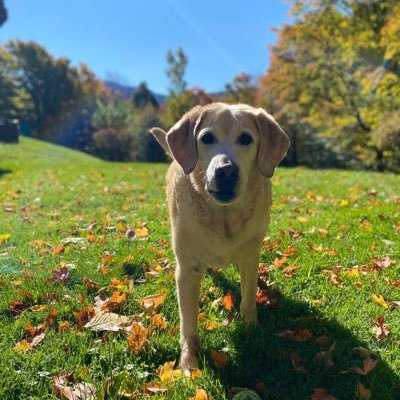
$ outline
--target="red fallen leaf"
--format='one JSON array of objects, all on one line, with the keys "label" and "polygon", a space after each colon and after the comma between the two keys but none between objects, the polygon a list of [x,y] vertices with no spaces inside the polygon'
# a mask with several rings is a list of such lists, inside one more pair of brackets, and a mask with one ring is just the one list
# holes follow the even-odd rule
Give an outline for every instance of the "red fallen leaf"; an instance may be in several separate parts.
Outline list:
[{"label": "red fallen leaf", "polygon": [[11,301],[8,306],[9,311],[17,315],[19,315],[23,312],[29,308],[29,306],[25,305],[23,302],[19,301]]},{"label": "red fallen leaf", "polygon": [[279,297],[279,292],[272,290],[265,290],[258,288],[258,290],[256,296],[256,301],[258,304],[262,304],[264,305],[268,308],[272,309],[277,307],[277,305]]},{"label": "red fallen leaf", "polygon": [[384,316],[379,316],[373,321],[374,323],[373,332],[374,332],[378,340],[382,340],[386,338],[389,334],[388,326],[387,325],[384,320]]},{"label": "red fallen leaf", "polygon": [[60,283],[64,283],[65,284],[70,282],[71,278],[70,272],[66,266],[67,265],[62,264],[60,268],[53,271],[53,275],[51,279],[50,277],[50,280],[53,281]]},{"label": "red fallen leaf", "polygon": [[81,329],[88,323],[90,319],[94,317],[95,313],[94,307],[90,306],[88,307],[84,307],[79,311],[74,313],[75,318],[77,322],[77,329]]},{"label": "red fallen leaf", "polygon": [[46,319],[46,322],[48,326],[52,326],[56,323],[55,322],[57,315],[58,314],[56,309],[54,308],[52,308],[49,313]]},{"label": "red fallen leaf", "polygon": [[321,388],[312,389],[315,391],[311,397],[310,400],[337,400],[337,399],[330,395],[328,393],[325,389]]},{"label": "red fallen leaf", "polygon": [[211,356],[213,360],[216,367],[219,368],[224,368],[226,365],[228,361],[228,355],[225,351],[221,351],[219,352],[215,350],[212,350]]},{"label": "red fallen leaf", "polygon": [[82,278],[82,282],[85,284],[88,289],[93,290],[97,290],[101,287],[98,284],[91,280],[87,277],[86,276]]},{"label": "red fallen leaf", "polygon": [[234,308],[235,300],[235,298],[232,292],[231,291],[227,291],[229,292],[223,297],[222,302],[222,303],[227,310],[230,311]]},{"label": "red fallen leaf", "polygon": [[287,330],[276,335],[279,337],[284,338],[290,341],[296,342],[300,342],[307,341],[312,337],[312,335],[308,329],[298,329],[294,330]]},{"label": "red fallen leaf", "polygon": [[46,324],[42,324],[35,327],[29,322],[26,326],[25,329],[28,338],[31,339],[41,334],[46,331],[47,327]]},{"label": "red fallen leaf", "polygon": [[391,257],[387,256],[386,256],[381,259],[369,256],[371,261],[378,270],[381,270],[386,268],[393,264],[395,264],[395,261],[389,258]]}]

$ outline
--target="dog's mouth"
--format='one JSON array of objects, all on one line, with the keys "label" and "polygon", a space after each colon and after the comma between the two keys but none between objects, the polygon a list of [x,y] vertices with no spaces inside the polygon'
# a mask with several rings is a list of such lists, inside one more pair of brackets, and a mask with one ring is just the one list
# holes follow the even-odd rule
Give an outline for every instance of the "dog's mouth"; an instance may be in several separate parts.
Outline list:
[{"label": "dog's mouth", "polygon": [[209,189],[208,191],[214,198],[216,200],[220,203],[224,203],[226,204],[230,203],[235,199],[236,195],[235,190],[231,189],[227,189],[211,190]]}]

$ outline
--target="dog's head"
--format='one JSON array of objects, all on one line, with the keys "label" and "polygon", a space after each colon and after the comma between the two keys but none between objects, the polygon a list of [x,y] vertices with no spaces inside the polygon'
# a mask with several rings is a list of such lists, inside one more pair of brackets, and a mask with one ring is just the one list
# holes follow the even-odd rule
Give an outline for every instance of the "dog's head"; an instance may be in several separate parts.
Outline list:
[{"label": "dog's head", "polygon": [[273,175],[274,170],[286,153],[290,142],[288,137],[273,118],[267,112],[260,108],[254,108],[243,104],[229,105],[222,103],[214,103],[203,107],[197,106],[182,117],[167,133],[159,128],[153,128],[151,132],[165,149],[169,152],[180,165],[186,175],[190,174],[196,185],[202,192],[220,204],[231,204],[241,197],[247,186],[249,179],[256,174],[261,174],[268,178]]}]

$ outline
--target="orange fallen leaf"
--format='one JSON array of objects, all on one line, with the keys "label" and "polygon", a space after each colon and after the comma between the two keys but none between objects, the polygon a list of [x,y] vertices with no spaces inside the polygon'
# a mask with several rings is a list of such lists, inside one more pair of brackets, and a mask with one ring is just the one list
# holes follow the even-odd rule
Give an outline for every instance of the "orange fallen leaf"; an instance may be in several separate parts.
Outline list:
[{"label": "orange fallen leaf", "polygon": [[168,326],[168,325],[167,321],[163,318],[162,314],[156,314],[151,317],[150,322],[151,326],[156,329],[163,330],[167,328]]},{"label": "orange fallen leaf", "polygon": [[205,390],[201,388],[196,388],[196,392],[194,397],[190,397],[189,400],[208,400],[209,398]]},{"label": "orange fallen leaf", "polygon": [[276,308],[277,306],[278,301],[279,297],[279,292],[278,292],[274,290],[266,290],[258,288],[258,290],[256,296],[256,301],[258,304],[262,304],[266,306],[271,309]]},{"label": "orange fallen leaf", "polygon": [[140,323],[135,322],[132,327],[127,339],[128,343],[128,348],[134,353],[132,354],[138,355],[144,348],[148,344],[149,330],[150,329],[146,328]]},{"label": "orange fallen leaf", "polygon": [[82,278],[82,281],[89,290],[97,290],[101,287],[98,284],[91,280],[87,277],[86,276]]},{"label": "orange fallen leaf", "polygon": [[222,303],[227,310],[230,311],[234,308],[235,302],[235,298],[232,292],[231,291],[227,291],[229,292],[222,298]]},{"label": "orange fallen leaf", "polygon": [[321,388],[317,388],[313,390],[315,391],[311,397],[311,400],[337,400],[337,399],[330,395],[328,393],[325,389]]},{"label": "orange fallen leaf", "polygon": [[140,227],[142,228],[137,228],[135,232],[136,232],[136,237],[143,238],[148,237],[149,233],[149,231],[147,227]]},{"label": "orange fallen leaf", "polygon": [[65,252],[65,249],[63,245],[61,244],[57,245],[56,245],[52,247],[51,251],[53,255],[59,255]]},{"label": "orange fallen leaf", "polygon": [[276,335],[279,337],[284,338],[290,341],[296,342],[300,342],[307,341],[312,337],[312,335],[308,329],[298,329],[294,330],[287,330]]},{"label": "orange fallen leaf", "polygon": [[218,322],[210,320],[212,321],[208,321],[204,323],[204,328],[208,331],[212,331],[218,328],[219,327]]},{"label": "orange fallen leaf", "polygon": [[151,395],[160,394],[167,392],[167,390],[162,384],[158,382],[151,381],[146,383],[141,387],[142,392],[147,395]]},{"label": "orange fallen leaf", "polygon": [[147,313],[151,314],[163,304],[166,298],[166,294],[165,291],[164,291],[154,295],[147,296],[139,301],[139,302],[141,306]]},{"label": "orange fallen leaf", "polygon": [[287,257],[285,256],[284,255],[281,259],[275,258],[274,262],[274,266],[278,268],[282,267],[287,261]]},{"label": "orange fallen leaf", "polygon": [[59,331],[64,331],[64,332],[69,330],[70,329],[70,325],[68,321],[60,321],[58,327]]},{"label": "orange fallen leaf", "polygon": [[112,294],[111,298],[107,299],[101,308],[102,311],[107,312],[115,312],[119,311],[122,306],[126,302],[127,298],[126,293],[121,293],[117,291]]},{"label": "orange fallen leaf", "polygon": [[25,351],[29,351],[33,349],[39,345],[43,340],[45,336],[46,332],[45,331],[31,338],[26,339],[21,341],[16,344],[15,348],[19,350]]},{"label": "orange fallen leaf", "polygon": [[294,274],[296,270],[300,268],[298,265],[292,265],[283,269],[282,271],[286,277],[290,278],[293,277]]},{"label": "orange fallen leaf", "polygon": [[213,349],[211,355],[215,365],[218,368],[224,368],[226,365],[228,361],[228,355],[225,351],[221,351],[219,352]]}]

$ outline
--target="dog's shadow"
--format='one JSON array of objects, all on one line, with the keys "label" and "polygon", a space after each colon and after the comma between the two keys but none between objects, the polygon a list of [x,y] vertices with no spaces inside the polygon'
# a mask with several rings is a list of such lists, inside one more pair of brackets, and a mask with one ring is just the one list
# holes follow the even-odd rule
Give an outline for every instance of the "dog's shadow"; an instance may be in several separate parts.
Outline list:
[{"label": "dog's shadow", "polygon": [[[365,376],[358,374],[354,371],[355,366],[363,369],[363,359],[354,349],[361,347],[367,348],[366,343],[358,339],[348,330],[335,321],[334,315],[329,319],[314,310],[309,304],[295,301],[281,295],[275,308],[269,309],[262,305],[258,305],[259,325],[249,328],[237,318],[227,327],[228,335],[212,337],[212,333],[202,334],[202,353],[207,364],[214,365],[210,352],[215,349],[217,339],[221,348],[226,347],[230,358],[225,367],[220,369],[215,368],[217,376],[226,388],[237,387],[258,388],[263,398],[284,400],[303,399],[309,400],[314,393],[314,389],[323,388],[333,397],[341,400],[348,399],[367,399],[368,395],[362,393],[361,384],[372,393],[371,399],[392,400],[400,398],[400,377],[377,355],[371,355],[372,360],[378,359],[377,366]],[[212,278],[225,291],[232,290],[239,305],[240,295],[239,285],[227,280],[223,274],[217,274]],[[301,328],[303,333],[311,332],[312,337],[300,334],[291,339],[282,337],[277,334]],[[361,390],[360,394],[356,395],[357,387]],[[328,353],[331,348],[331,361]]]}]

